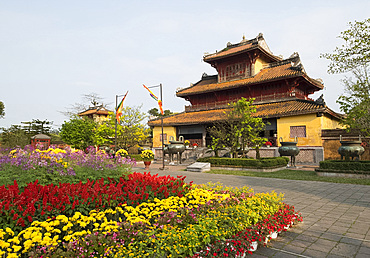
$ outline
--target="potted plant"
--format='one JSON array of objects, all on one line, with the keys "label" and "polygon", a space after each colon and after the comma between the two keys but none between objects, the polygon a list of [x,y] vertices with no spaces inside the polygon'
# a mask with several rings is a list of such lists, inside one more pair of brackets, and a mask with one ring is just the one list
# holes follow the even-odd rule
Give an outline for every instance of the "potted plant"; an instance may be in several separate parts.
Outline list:
[{"label": "potted plant", "polygon": [[145,150],[143,151],[142,151],[140,155],[142,160],[144,161],[145,169],[149,169],[149,167],[151,163],[151,162],[154,158],[154,153],[150,150]]},{"label": "potted plant", "polygon": [[128,152],[124,149],[119,149],[116,153],[116,154],[114,155],[119,156],[123,158],[126,158],[128,156]]},{"label": "potted plant", "polygon": [[270,141],[267,141],[267,143],[266,141],[264,145],[269,148],[270,146],[271,148],[272,144]]},{"label": "potted plant", "polygon": [[190,141],[189,140],[185,140],[184,143],[187,148],[189,147],[190,143]]}]

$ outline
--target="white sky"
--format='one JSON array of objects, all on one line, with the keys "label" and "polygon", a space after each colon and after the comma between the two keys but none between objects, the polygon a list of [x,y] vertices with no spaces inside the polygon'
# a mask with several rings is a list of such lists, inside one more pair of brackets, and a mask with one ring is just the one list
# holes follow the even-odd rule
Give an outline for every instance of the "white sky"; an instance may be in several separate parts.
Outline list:
[{"label": "white sky", "polygon": [[[5,127],[34,119],[53,121],[57,128],[68,118],[60,113],[75,103],[82,102],[82,94],[97,93],[113,108],[116,96],[130,90],[124,105],[135,106],[143,104],[142,111],[146,112],[157,105],[141,84],[149,86],[163,84],[163,108],[180,113],[189,103],[175,96],[176,89],[180,87],[184,88],[200,80],[202,73],[216,74],[216,70],[201,60],[205,52],[213,53],[226,47],[227,42],[236,43],[241,42],[243,34],[248,39],[255,38],[261,31],[269,47],[275,55],[283,55],[286,59],[294,52],[298,52],[308,75],[313,78],[322,78],[326,89],[310,96],[316,98],[323,93],[328,106],[339,113],[339,107],[335,101],[344,90],[340,80],[344,75],[331,75],[327,73],[328,60],[319,58],[321,53],[330,53],[343,42],[336,37],[348,27],[348,21],[362,21],[369,17],[370,1],[344,1],[340,0],[328,1],[250,1],[189,0],[185,1],[165,0],[158,1],[86,0],[41,1],[31,0],[0,0],[0,101],[4,102],[6,115],[0,122],[0,127]],[[153,92],[159,96],[159,89],[154,87]]]}]

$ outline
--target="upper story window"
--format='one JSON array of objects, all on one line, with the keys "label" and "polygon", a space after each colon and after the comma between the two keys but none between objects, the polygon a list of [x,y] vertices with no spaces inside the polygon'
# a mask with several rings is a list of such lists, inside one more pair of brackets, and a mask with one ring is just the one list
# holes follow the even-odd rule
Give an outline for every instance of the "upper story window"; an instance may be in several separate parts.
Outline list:
[{"label": "upper story window", "polygon": [[229,81],[230,80],[242,78],[247,77],[250,75],[250,70],[248,65],[245,64],[247,63],[234,63],[236,64],[227,65],[227,66],[220,69],[219,72],[219,82]]}]

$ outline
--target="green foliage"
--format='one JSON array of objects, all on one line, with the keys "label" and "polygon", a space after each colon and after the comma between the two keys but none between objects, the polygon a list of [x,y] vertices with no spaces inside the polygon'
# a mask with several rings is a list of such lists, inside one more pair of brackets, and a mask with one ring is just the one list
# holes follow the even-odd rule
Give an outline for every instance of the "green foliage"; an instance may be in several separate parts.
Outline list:
[{"label": "green foliage", "polygon": [[72,147],[84,150],[89,146],[93,146],[96,144],[95,133],[98,124],[91,119],[87,118],[82,119],[76,116],[71,118],[69,122],[64,122],[61,129],[60,134],[61,137],[64,142],[71,145]]},{"label": "green foliage", "polygon": [[141,155],[139,154],[129,154],[129,157],[133,160],[138,161],[142,161]]},{"label": "green foliage", "polygon": [[351,184],[366,185],[370,185],[370,179],[357,178],[337,177],[328,177],[318,176],[315,171],[295,170],[287,169],[281,170],[274,172],[263,173],[259,172],[253,172],[245,170],[231,170],[217,169],[213,169],[204,173],[221,174],[233,175],[244,176],[256,177],[271,178],[275,178],[292,180],[315,181],[337,183]]},{"label": "green foliage", "polygon": [[[129,147],[136,146],[141,142],[147,139],[149,133],[149,129],[142,123],[146,117],[145,113],[141,112],[140,109],[142,107],[124,107],[122,111],[121,122],[120,124],[117,124],[117,147],[125,149],[129,149]],[[116,121],[114,113],[110,113],[108,119],[98,126],[95,135],[97,145],[114,144],[115,132],[115,125]]]},{"label": "green foliage", "polygon": [[5,106],[3,102],[1,100],[0,103],[0,118],[3,118],[5,115]]},{"label": "green foliage", "polygon": [[234,166],[238,167],[259,168],[282,167],[287,165],[289,161],[289,158],[285,157],[264,158],[258,159],[250,159],[242,158],[238,159],[232,158],[222,158],[210,157],[208,158],[200,158],[196,161],[201,162],[208,162],[215,166]]},{"label": "green foliage", "polygon": [[348,127],[348,129],[360,129],[365,135],[370,136],[370,86],[369,77],[370,47],[370,18],[369,18],[361,22],[356,21],[353,23],[349,22],[349,29],[340,33],[339,39],[345,40],[342,46],[335,49],[333,54],[323,54],[320,56],[330,60],[331,62],[329,66],[328,72],[333,74],[340,73],[348,73],[351,75],[345,77],[342,81],[345,87],[345,93],[338,98],[337,103],[339,103],[341,111],[348,115],[343,119],[342,123]]},{"label": "green foliage", "polygon": [[45,120],[36,119],[32,119],[32,121],[28,122],[20,122],[24,125],[22,129],[29,135],[32,136],[39,134],[50,134],[51,126],[53,123],[53,122]]},{"label": "green foliage", "polygon": [[33,170],[24,170],[20,167],[12,166],[3,166],[1,171],[0,178],[1,185],[12,185],[16,179],[19,187],[25,187],[29,183],[34,182],[36,178],[40,184],[45,185],[52,184],[57,185],[60,183],[78,183],[81,181],[85,184],[89,178],[89,180],[98,180],[102,178],[106,179],[110,178],[118,182],[119,178],[130,173],[129,165],[123,166],[113,169],[109,169],[105,168],[101,170],[94,170],[90,168],[86,167],[77,167],[74,169],[76,174],[75,176],[63,176],[56,172],[51,173],[45,168],[40,168]]},{"label": "green foliage", "polygon": [[7,129],[3,128],[2,127],[1,141],[1,145],[4,147],[12,148],[17,147],[21,147],[22,149],[25,145],[30,144],[30,136],[18,125],[13,125]]},{"label": "green foliage", "polygon": [[363,174],[361,173],[366,173],[370,174],[370,161],[353,161],[333,160],[328,160],[324,161],[320,161],[320,170],[333,170],[331,171],[337,170],[341,173],[358,173]]},{"label": "green foliage", "polygon": [[[158,109],[157,108],[153,108],[149,110],[148,113],[149,115],[153,116],[158,117],[162,116],[162,115]],[[164,112],[163,116],[167,116],[171,115],[172,114],[174,113],[172,112],[171,111],[167,109],[167,110],[162,111]]]},{"label": "green foliage", "polygon": [[213,127],[209,128],[209,132],[212,138],[212,143],[210,147],[218,156],[218,151],[226,147],[230,148],[231,152],[235,157],[239,148],[242,150],[244,157],[246,154],[246,150],[247,146],[256,147],[257,157],[259,154],[259,148],[267,139],[259,136],[259,133],[265,128],[265,124],[263,123],[262,118],[257,117],[253,117],[253,115],[256,111],[256,106],[253,105],[254,99],[242,98],[236,102],[229,104],[231,106],[230,110],[226,112],[227,118],[224,122],[215,123]]},{"label": "green foliage", "polygon": [[214,152],[216,157],[219,157],[219,151],[224,149],[228,146],[227,140],[228,138],[226,137],[229,131],[228,128],[229,124],[225,122],[216,122],[212,127],[208,128],[209,135],[211,136],[212,140],[211,145],[209,146]]}]

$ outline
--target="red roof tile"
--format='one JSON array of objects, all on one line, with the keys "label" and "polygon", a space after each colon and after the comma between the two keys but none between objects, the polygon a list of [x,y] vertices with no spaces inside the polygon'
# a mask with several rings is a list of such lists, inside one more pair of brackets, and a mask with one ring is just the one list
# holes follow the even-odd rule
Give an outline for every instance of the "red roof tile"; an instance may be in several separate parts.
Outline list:
[{"label": "red roof tile", "polygon": [[254,44],[251,42],[246,44],[245,44],[230,48],[226,48],[225,50],[211,54],[207,55],[204,57],[204,61],[206,62],[223,57],[230,55],[233,55],[242,52],[244,52],[253,48],[255,48],[259,45]]},{"label": "red roof tile", "polygon": [[109,113],[109,111],[107,110],[100,110],[94,109],[90,109],[85,111],[84,111],[78,114],[80,116],[85,116],[94,114],[103,115],[108,115]]},{"label": "red roof tile", "polygon": [[[277,102],[258,104],[256,104],[257,112],[253,115],[256,116],[265,118],[282,117],[321,112],[330,114],[340,119],[341,115],[334,112],[327,107],[323,105],[318,104],[313,101],[309,101],[297,99],[292,99],[294,100],[289,100]],[[218,109],[202,111],[186,112],[181,113],[166,117],[164,117],[163,122],[164,126],[168,126],[213,123],[213,122],[225,120],[226,118],[225,112],[229,109],[225,108],[223,109]],[[161,126],[161,120],[159,119],[148,121],[148,126]]]},{"label": "red roof tile", "polygon": [[196,94],[223,90],[240,87],[246,85],[250,85],[268,82],[269,81],[274,81],[280,79],[299,77],[303,77],[312,84],[317,87],[321,89],[323,88],[323,84],[318,81],[312,79],[307,76],[305,72],[299,69],[292,67],[291,63],[286,63],[284,64],[266,68],[262,69],[259,73],[252,77],[247,78],[238,80],[219,83],[199,84],[180,90],[175,94],[179,97],[183,97]]}]

